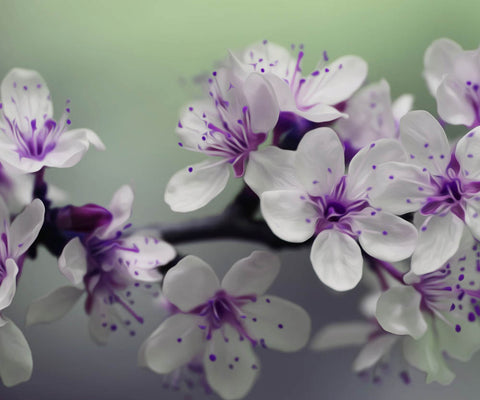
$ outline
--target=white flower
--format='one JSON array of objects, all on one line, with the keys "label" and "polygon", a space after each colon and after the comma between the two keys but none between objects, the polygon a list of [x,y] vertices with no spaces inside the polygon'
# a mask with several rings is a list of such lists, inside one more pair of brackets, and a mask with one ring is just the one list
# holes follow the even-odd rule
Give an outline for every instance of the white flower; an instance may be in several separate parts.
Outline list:
[{"label": "white flower", "polygon": [[248,185],[260,196],[262,214],[272,231],[281,239],[291,242],[303,242],[315,235],[310,255],[311,262],[321,281],[332,288],[341,291],[352,289],[361,280],[363,260],[359,244],[370,256],[387,261],[397,261],[410,257],[415,247],[417,236],[416,230],[411,224],[392,214],[370,206],[368,198],[373,175],[380,164],[393,159],[402,160],[406,157],[399,143],[394,140],[383,139],[364,148],[352,159],[348,175],[345,175],[344,153],[343,148],[335,132],[328,128],[319,128],[306,134],[295,152],[269,147],[252,156],[245,178]]},{"label": "white flower", "polygon": [[277,297],[264,294],[279,272],[279,261],[276,256],[262,251],[255,251],[247,258],[237,261],[225,276],[221,284],[211,267],[197,257],[188,256],[183,259],[165,275],[163,288],[164,294],[180,311],[164,321],[160,326],[144,343],[139,353],[139,362],[158,373],[166,374],[198,357],[202,358],[208,383],[223,399],[236,399],[246,396],[258,374],[260,365],[252,347],[256,345],[288,352],[296,351],[303,347],[308,339],[310,330],[310,320],[307,313],[297,305]]},{"label": "white flower", "polygon": [[424,76],[431,94],[436,98],[438,111],[441,118],[450,124],[474,127],[480,125],[480,49],[465,51],[457,43],[449,39],[443,38],[433,42],[426,51],[424,58]]},{"label": "white flower", "polygon": [[269,42],[264,41],[248,47],[238,56],[232,55],[231,59],[235,70],[253,71],[263,74],[273,86],[280,106],[280,110],[286,112],[292,112],[308,120],[315,122],[330,121],[345,115],[337,110],[334,106],[346,100],[361,86],[367,75],[368,66],[364,60],[356,56],[344,56],[330,63],[325,52],[314,71],[306,77],[302,76],[301,62],[304,54],[302,45],[296,58],[285,48]]},{"label": "white flower", "polygon": [[[144,320],[132,309],[131,289],[144,281],[146,287],[151,287],[151,283],[160,281],[162,277],[157,270],[158,266],[166,264],[173,259],[176,253],[173,247],[160,239],[151,231],[139,231],[129,234],[124,232],[132,226],[126,222],[130,218],[133,199],[133,192],[129,186],[123,186],[114,194],[108,210],[103,209],[110,217],[97,220],[101,224],[94,231],[74,238],[66,245],[59,259],[59,269],[74,286],[63,286],[31,304],[27,314],[27,325],[54,321],[62,316],[72,308],[83,293],[87,293],[86,310],[90,317],[89,329],[93,339],[100,343],[105,343],[110,332],[116,331],[119,325],[131,325],[125,322],[126,318],[118,313],[117,308],[140,323]],[[87,205],[85,213],[98,211],[99,206]]]},{"label": "white flower", "polygon": [[189,212],[203,207],[219,194],[225,187],[230,176],[230,165],[236,177],[242,177],[250,155],[267,139],[268,134],[276,124],[279,113],[278,105],[271,86],[260,74],[252,73],[241,79],[230,70],[222,69],[213,73],[213,77],[209,81],[209,98],[188,106],[181,116],[177,131],[181,139],[179,146],[188,150],[199,152],[207,155],[209,159],[178,171],[170,180],[165,191],[165,200],[172,210],[178,212]]},{"label": "white flower", "polygon": [[411,111],[400,120],[400,139],[409,156],[409,162],[388,162],[379,167],[376,174],[377,180],[369,195],[373,206],[380,206],[385,210],[398,214],[417,211],[423,216],[419,233],[418,243],[412,258],[412,268],[415,273],[420,274],[431,272],[443,265],[457,250],[466,225],[474,236],[480,239],[479,197],[480,187],[480,128],[474,129],[461,138],[453,150],[450,145],[442,127],[430,114],[424,111]]},{"label": "white flower", "polygon": [[94,132],[86,129],[67,130],[71,122],[68,116],[70,112],[68,101],[64,114],[58,122],[53,120],[53,108],[49,90],[44,80],[36,71],[21,69],[12,69],[4,79],[1,84],[0,149],[0,161],[9,165],[21,172],[28,173],[37,171],[44,167],[52,167],[63,168],[70,167],[78,163],[88,149],[91,143],[98,149],[104,150],[104,145]]},{"label": "white flower", "polygon": [[12,302],[16,289],[16,281],[23,264],[24,255],[36,238],[43,224],[44,214],[44,205],[40,200],[36,199],[10,223],[10,213],[2,199],[0,198],[0,317],[0,376],[5,386],[15,385],[29,379],[31,374],[33,365],[30,349],[22,333],[11,320],[3,316],[3,312]]}]

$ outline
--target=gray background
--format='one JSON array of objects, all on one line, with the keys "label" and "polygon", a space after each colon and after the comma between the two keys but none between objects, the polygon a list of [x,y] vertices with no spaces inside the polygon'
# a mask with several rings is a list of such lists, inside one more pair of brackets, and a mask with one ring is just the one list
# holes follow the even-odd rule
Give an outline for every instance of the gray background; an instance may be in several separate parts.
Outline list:
[{"label": "gray background", "polygon": [[[195,96],[197,90],[192,80],[196,76],[210,71],[215,62],[225,56],[227,48],[238,48],[265,38],[287,46],[291,43],[304,43],[306,48],[306,70],[315,64],[325,48],[332,59],[348,53],[364,56],[370,66],[369,80],[375,81],[383,77],[390,82],[394,97],[406,92],[416,94],[416,107],[434,111],[434,103],[428,94],[421,75],[423,53],[433,39],[444,36],[453,38],[466,48],[476,48],[480,42],[479,1],[330,1],[165,1],[13,1],[1,0],[0,5],[0,75],[4,76],[12,66],[39,70],[49,84],[59,118],[65,99],[71,98],[73,127],[90,127],[100,135],[108,149],[103,154],[92,150],[75,168],[47,172],[47,180],[68,191],[74,204],[93,202],[107,206],[112,193],[124,183],[132,183],[136,193],[133,222],[141,226],[154,220],[171,222],[219,212],[239,188],[239,182],[232,182],[226,191],[208,206],[192,215],[174,215],[163,202],[163,190],[170,176],[179,169],[199,159],[197,155],[179,149],[174,131],[180,106]],[[162,389],[162,377],[136,367],[136,355],[139,345],[161,321],[162,312],[137,293],[146,322],[133,339],[124,331],[117,332],[106,347],[98,347],[89,338],[82,306],[77,304],[73,312],[57,323],[23,329],[33,351],[35,367],[31,381],[11,389],[0,388],[0,400],[127,399],[184,399],[184,395]],[[470,364],[451,363],[459,378],[450,386],[424,385],[422,373],[413,373],[413,383],[406,388],[396,376],[404,366],[400,360],[393,361],[390,372],[380,386],[365,383],[350,372],[350,366],[357,350],[347,350],[316,354],[304,351],[291,355],[260,350],[262,376],[246,399],[420,399],[477,399],[480,388],[480,358],[476,356]],[[314,332],[329,322],[355,318],[362,289],[346,294],[334,294],[319,283],[309,263],[307,250],[281,251],[283,269],[271,292],[297,302],[311,313]],[[30,301],[67,282],[58,272],[55,259],[42,249],[36,262],[27,261],[14,303],[6,313],[22,327],[26,308]],[[220,275],[236,260],[245,256],[260,246],[230,241],[180,246],[180,251],[200,256],[216,268]]]}]

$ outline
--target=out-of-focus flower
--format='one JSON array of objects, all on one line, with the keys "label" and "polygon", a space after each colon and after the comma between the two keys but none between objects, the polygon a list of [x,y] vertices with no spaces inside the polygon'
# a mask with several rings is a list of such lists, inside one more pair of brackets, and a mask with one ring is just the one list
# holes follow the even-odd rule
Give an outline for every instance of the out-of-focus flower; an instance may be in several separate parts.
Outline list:
[{"label": "out-of-focus flower", "polygon": [[116,331],[119,324],[128,326],[131,322],[118,312],[124,312],[142,324],[143,320],[132,308],[131,289],[144,281],[151,287],[151,283],[160,281],[162,276],[157,270],[158,266],[166,264],[173,259],[176,253],[173,247],[160,239],[151,231],[137,231],[128,235],[128,229],[132,226],[126,222],[130,218],[133,199],[133,192],[129,186],[123,186],[114,195],[108,210],[96,205],[88,205],[75,209],[65,208],[59,217],[59,223],[62,228],[77,232],[77,236],[67,243],[59,259],[59,269],[75,286],[62,287],[35,302],[30,306],[27,316],[28,325],[56,320],[70,310],[83,293],[87,294],[86,311],[90,316],[90,333],[97,342],[105,343],[110,332]]},{"label": "out-of-focus flower", "polygon": [[295,152],[271,147],[263,150],[253,157],[245,179],[248,185],[260,196],[262,214],[272,231],[281,239],[291,242],[303,242],[315,235],[310,256],[315,271],[322,282],[334,289],[342,291],[352,289],[361,280],[363,260],[361,248],[373,257],[387,261],[397,261],[410,257],[416,245],[417,233],[413,226],[399,217],[381,209],[370,206],[368,196],[378,166],[389,160],[406,160],[406,154],[397,140],[382,139],[364,148],[352,159],[348,175],[345,175],[344,150],[335,132],[329,128],[319,128],[306,134]]},{"label": "out-of-focus flower", "polygon": [[215,72],[209,82],[209,98],[188,106],[182,114],[177,130],[181,140],[179,146],[188,150],[204,153],[209,159],[181,170],[170,179],[165,192],[165,200],[175,212],[189,212],[203,207],[224,189],[230,176],[230,165],[236,177],[243,177],[249,156],[267,139],[268,134],[276,124],[279,113],[278,104],[270,84],[259,74],[253,72],[242,80],[230,70],[222,69]]},{"label": "out-of-focus flower", "polygon": [[208,383],[215,392],[225,399],[236,399],[246,396],[259,372],[259,362],[253,350],[254,345],[290,352],[299,350],[306,344],[310,331],[310,320],[308,314],[300,307],[290,302],[277,297],[264,294],[279,272],[279,259],[270,253],[255,251],[249,257],[236,262],[222,280],[221,286],[211,267],[197,257],[187,256],[166,274],[163,287],[164,294],[171,303],[178,307],[179,311],[164,321],[160,326],[144,343],[139,353],[139,361],[141,365],[147,366],[157,373],[167,374],[188,363],[197,356],[202,359]]},{"label": "out-of-focus flower", "polygon": [[0,200],[0,216],[1,220],[0,229],[0,376],[5,386],[12,386],[30,379],[33,365],[31,352],[27,342],[22,333],[14,323],[3,315],[3,311],[11,304],[16,290],[16,282],[23,265],[25,254],[36,238],[42,226],[44,217],[44,205],[40,200],[36,199],[10,223],[10,213],[1,197]]},{"label": "out-of-focus flower", "polygon": [[480,128],[476,128],[466,134],[452,150],[444,131],[438,122],[427,111],[412,111],[403,117],[400,123],[400,138],[409,156],[409,162],[388,162],[379,167],[376,174],[377,179],[376,184],[369,193],[372,205],[397,214],[418,211],[424,216],[419,233],[418,243],[412,258],[412,269],[417,275],[434,271],[442,265],[457,251],[466,224],[474,236],[480,239],[480,221],[478,217],[480,210]]},{"label": "out-of-focus flower", "polygon": [[464,125],[471,128],[480,125],[480,49],[466,51],[462,49],[460,45],[449,39],[443,38],[435,41],[427,48],[424,58],[424,74],[430,93],[436,98],[438,113],[443,120],[454,125]]},{"label": "out-of-focus flower", "polygon": [[70,108],[68,100],[63,116],[57,123],[53,118],[53,108],[49,90],[43,78],[35,71],[16,68],[10,71],[1,83],[0,145],[0,162],[8,164],[19,171],[26,173],[35,172],[44,167],[52,167],[63,168],[70,167],[79,162],[92,143],[97,149],[104,150],[104,145],[95,133],[87,129],[67,130],[71,122],[69,118]]},{"label": "out-of-focus flower", "polygon": [[235,70],[253,71],[263,74],[273,86],[282,112],[291,112],[313,122],[323,122],[333,120],[345,115],[337,110],[334,106],[348,99],[363,83],[367,75],[368,67],[364,60],[356,56],[344,56],[330,63],[326,52],[323,53],[323,58],[312,73],[306,77],[302,75],[301,63],[304,55],[303,47],[301,45],[296,59],[287,49],[265,40],[246,48],[242,54],[230,56]]}]

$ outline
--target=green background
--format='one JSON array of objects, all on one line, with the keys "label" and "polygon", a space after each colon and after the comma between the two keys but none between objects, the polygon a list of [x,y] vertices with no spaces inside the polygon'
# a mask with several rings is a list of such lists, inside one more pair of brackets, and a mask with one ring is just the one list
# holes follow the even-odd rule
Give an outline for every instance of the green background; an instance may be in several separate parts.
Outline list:
[{"label": "green background", "polygon": [[[422,75],[423,55],[427,46],[438,37],[450,37],[469,50],[480,44],[480,1],[369,0],[365,1],[183,1],[137,1],[1,0],[0,7],[0,75],[4,76],[13,67],[36,69],[44,76],[52,93],[58,118],[67,98],[72,99],[72,127],[87,127],[97,132],[108,148],[103,154],[92,150],[74,169],[47,171],[49,181],[66,190],[75,204],[93,202],[106,205],[114,191],[124,183],[133,184],[136,194],[134,221],[139,224],[187,219],[192,215],[174,215],[163,202],[163,190],[170,176],[179,169],[199,159],[198,155],[178,149],[175,131],[180,106],[198,94],[197,78],[210,71],[226,54],[227,49],[237,49],[264,38],[286,46],[293,43],[305,45],[305,71],[313,67],[325,49],[331,60],[346,54],[358,54],[369,63],[369,82],[386,78],[391,85],[393,98],[405,92],[415,94],[415,107],[435,112],[435,103],[428,93]],[[73,399],[95,394],[101,399],[136,399],[139,392],[145,398],[183,398],[162,390],[159,377],[135,368],[135,352],[142,339],[158,324],[160,317],[154,316],[139,338],[131,341],[120,335],[105,349],[99,349],[89,341],[83,310],[79,307],[58,324],[25,330],[34,352],[36,367],[31,383],[7,391],[0,387],[1,399],[65,399],[71,389],[76,393]],[[330,398],[416,398],[425,397],[472,399],[480,389],[478,363],[460,367],[458,382],[448,389],[421,385],[422,376],[418,374],[414,385],[407,390],[392,377],[387,385],[374,388],[351,375],[349,368],[354,353],[347,351],[318,356],[306,352],[293,356],[262,354],[266,371],[248,398],[305,399],[320,398],[319,392]],[[295,301],[311,311],[315,330],[330,320],[347,320],[356,317],[357,293],[333,297],[316,279],[311,269],[306,251],[286,251],[282,253],[285,267],[275,287],[276,293]],[[28,265],[10,314],[20,325],[28,302],[67,282],[56,272],[56,261],[42,251],[39,261]],[[182,252],[200,255],[213,265],[224,268],[259,246],[230,242],[182,246]],[[238,187],[240,182],[233,182],[222,195],[195,215],[218,213]]]}]

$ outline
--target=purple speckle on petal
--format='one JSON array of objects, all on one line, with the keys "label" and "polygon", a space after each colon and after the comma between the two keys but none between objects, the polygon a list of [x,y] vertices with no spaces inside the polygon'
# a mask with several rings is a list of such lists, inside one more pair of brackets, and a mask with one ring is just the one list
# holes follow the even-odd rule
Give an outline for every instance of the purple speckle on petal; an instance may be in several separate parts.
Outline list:
[{"label": "purple speckle on petal", "polygon": [[214,362],[214,360],[215,362],[217,358],[216,357],[214,354],[210,354],[209,357],[210,361]]}]

